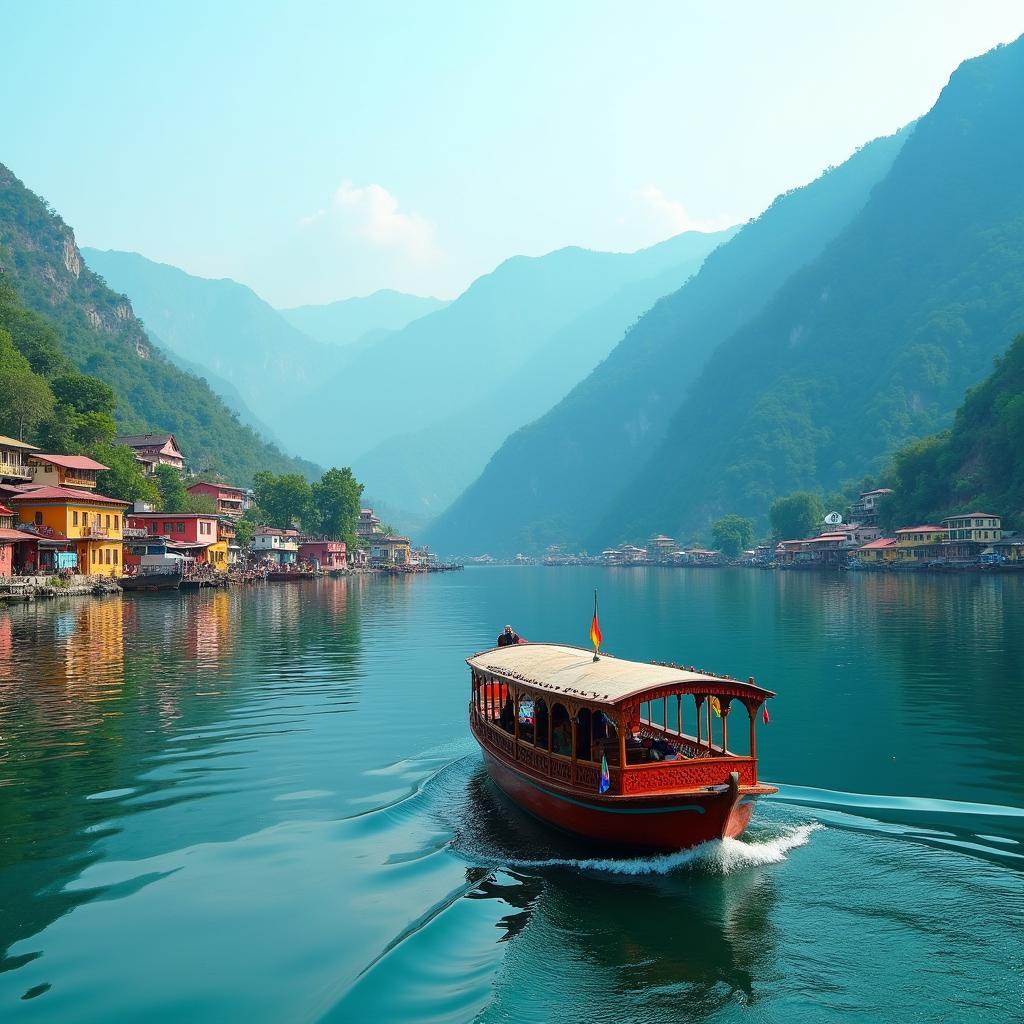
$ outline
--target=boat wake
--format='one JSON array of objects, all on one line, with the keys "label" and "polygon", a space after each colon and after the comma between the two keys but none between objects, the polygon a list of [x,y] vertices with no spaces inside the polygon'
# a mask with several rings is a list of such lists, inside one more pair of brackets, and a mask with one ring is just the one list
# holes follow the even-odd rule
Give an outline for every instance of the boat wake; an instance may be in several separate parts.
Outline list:
[{"label": "boat wake", "polygon": [[785,860],[789,852],[810,842],[811,834],[825,827],[818,823],[808,823],[787,828],[774,838],[749,841],[735,839],[713,840],[690,849],[675,853],[634,858],[549,858],[540,860],[508,859],[503,863],[511,868],[530,869],[557,868],[629,876],[664,875],[683,870],[689,870],[701,873],[723,875],[759,866],[776,864]]}]

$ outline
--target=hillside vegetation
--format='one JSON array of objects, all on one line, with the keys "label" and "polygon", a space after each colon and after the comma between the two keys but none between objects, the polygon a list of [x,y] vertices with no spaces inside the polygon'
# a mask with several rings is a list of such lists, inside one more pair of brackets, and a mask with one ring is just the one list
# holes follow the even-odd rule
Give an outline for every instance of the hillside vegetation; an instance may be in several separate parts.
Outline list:
[{"label": "hillside vegetation", "polygon": [[234,482],[247,485],[258,469],[316,474],[313,464],[288,457],[240,422],[202,380],[179,369],[153,345],[127,299],[111,290],[83,261],[70,227],[40,198],[26,188],[7,168],[0,164],[0,268],[22,303],[44,319],[55,331],[60,352],[76,370],[108,383],[117,399],[113,414],[120,432],[173,431],[194,469],[215,469]]},{"label": "hillside vegetation", "polygon": [[[669,420],[712,351],[759,312],[791,274],[814,259],[863,206],[872,188],[887,172],[906,137],[904,133],[869,144],[843,164],[808,185],[779,197],[764,213],[710,255],[694,279],[657,304],[625,333],[608,358],[551,410],[507,439],[477,480],[430,531],[430,541],[441,550],[462,553],[536,551],[553,542],[573,545],[591,535],[624,481],[661,441]],[[637,494],[637,502],[647,501],[648,494]]]},{"label": "hillside vegetation", "polygon": [[1024,153],[1018,115],[1024,100],[1024,41],[962,64],[912,135],[862,211],[818,259],[792,277],[763,310],[716,351],[646,464],[620,489],[617,501],[586,540],[646,535],[652,529],[686,533],[728,512],[762,516],[774,496],[800,489],[827,491],[882,467],[896,446],[947,425],[966,389],[984,376],[1003,343],[1024,327],[1024,179],[1019,172]]},{"label": "hillside vegetation", "polygon": [[1024,528],[1024,397],[1024,335],[1020,335],[996,363],[995,370],[985,381],[971,389],[957,412],[951,430],[909,444],[897,452],[885,482],[895,490],[885,514],[895,526],[932,521],[949,515],[980,510],[1003,516],[1005,527]]}]

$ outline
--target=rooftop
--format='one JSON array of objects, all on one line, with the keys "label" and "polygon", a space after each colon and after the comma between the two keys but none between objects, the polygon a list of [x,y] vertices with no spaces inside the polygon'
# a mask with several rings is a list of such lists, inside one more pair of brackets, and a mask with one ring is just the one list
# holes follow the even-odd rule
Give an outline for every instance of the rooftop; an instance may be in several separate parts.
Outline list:
[{"label": "rooftop", "polygon": [[546,691],[606,704],[617,704],[628,698],[640,697],[648,692],[667,688],[690,692],[744,695],[760,700],[773,696],[772,692],[746,682],[677,667],[640,663],[603,655],[595,662],[591,651],[564,645],[526,643],[484,651],[467,659],[469,666]]},{"label": "rooftop", "polygon": [[44,486],[24,490],[20,493],[8,496],[5,500],[10,503],[28,503],[28,504],[57,502],[62,503],[87,503],[128,507],[130,502],[78,489],[55,486]]},{"label": "rooftop", "polygon": [[208,513],[174,512],[137,512],[133,511],[128,513],[128,517],[134,519],[214,519],[218,518],[216,512]]},{"label": "rooftop", "polygon": [[895,546],[896,542],[894,538],[881,538],[865,544],[859,549],[862,550],[870,549],[872,550],[889,548]]},{"label": "rooftop", "polygon": [[38,451],[37,447],[19,440],[4,435],[0,435],[0,447],[17,448],[26,451]]},{"label": "rooftop", "polygon": [[115,438],[115,444],[124,445],[130,447],[141,447],[157,445],[163,445],[175,439],[172,433],[150,433],[138,435],[123,435]]},{"label": "rooftop", "polygon": [[975,511],[975,512],[954,515],[947,517],[942,521],[947,522],[957,519],[972,518],[1001,518],[993,513]]},{"label": "rooftop", "polygon": [[903,533],[930,532],[946,532],[946,527],[939,525],[918,525],[920,526],[898,528],[895,532],[898,534]]},{"label": "rooftop", "polygon": [[86,456],[77,455],[44,454],[38,452],[31,455],[32,459],[49,463],[66,469],[103,471],[110,468],[100,463]]}]

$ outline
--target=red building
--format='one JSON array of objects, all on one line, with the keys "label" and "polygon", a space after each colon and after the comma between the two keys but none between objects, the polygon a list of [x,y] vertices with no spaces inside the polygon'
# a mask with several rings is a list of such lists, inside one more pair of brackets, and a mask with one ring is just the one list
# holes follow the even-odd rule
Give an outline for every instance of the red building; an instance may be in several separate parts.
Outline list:
[{"label": "red building", "polygon": [[0,503],[0,577],[9,577],[13,576],[14,552],[14,546],[31,540],[25,533],[14,529],[15,513]]},{"label": "red building", "polygon": [[215,502],[218,514],[236,517],[241,517],[245,511],[246,493],[244,489],[225,484],[205,482],[198,482],[186,488],[190,494],[210,497]]},{"label": "red building", "polygon": [[306,540],[299,543],[298,556],[299,561],[317,565],[321,570],[343,569],[347,567],[347,554],[345,542],[325,539],[318,540]]},{"label": "red building", "polygon": [[[144,531],[150,537],[162,537],[168,541],[168,549],[195,558],[198,563],[206,563],[220,571],[227,571],[227,540],[219,536],[217,516],[212,514],[147,512],[132,512],[126,516],[126,525],[129,530]],[[139,564],[139,555],[126,549],[124,560],[127,565]]]}]

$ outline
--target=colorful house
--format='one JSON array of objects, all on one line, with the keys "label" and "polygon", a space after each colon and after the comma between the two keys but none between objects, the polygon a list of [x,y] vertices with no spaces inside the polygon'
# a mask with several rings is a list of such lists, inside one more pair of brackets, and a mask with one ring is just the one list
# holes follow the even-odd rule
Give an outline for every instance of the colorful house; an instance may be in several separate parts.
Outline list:
[{"label": "colorful house", "polygon": [[199,482],[187,487],[188,492],[193,495],[209,497],[214,501],[218,515],[240,518],[245,510],[247,502],[247,495],[245,489],[224,484],[205,482]]},{"label": "colorful house", "polygon": [[372,565],[380,566],[397,565],[405,565],[409,563],[411,555],[409,538],[395,535],[379,535],[373,537],[370,543],[370,560]]},{"label": "colorful house", "polygon": [[68,487],[95,490],[97,486],[97,473],[110,468],[86,456],[74,455],[44,454],[35,452],[28,456],[27,460],[33,483],[45,486]]},{"label": "colorful house", "polygon": [[28,455],[39,450],[35,446],[6,436],[0,435],[0,482],[19,483],[29,482],[32,478],[32,474],[28,464]]},{"label": "colorful house", "polygon": [[44,568],[43,553],[53,545],[54,563],[51,568],[63,567],[56,555],[62,547],[74,549],[78,570],[84,574],[113,576],[120,575],[122,567],[124,514],[130,503],[82,489],[54,486],[40,486],[6,497],[5,502],[17,512],[20,523],[27,524],[39,540],[40,561],[39,568]]},{"label": "colorful house", "polygon": [[943,526],[930,524],[902,528],[895,531],[897,555],[896,565],[913,565],[943,558],[947,555],[944,546],[947,539],[947,530]]},{"label": "colorful house", "polygon": [[127,527],[133,531],[144,531],[148,537],[162,537],[168,541],[168,550],[193,558],[200,564],[206,564],[218,572],[226,572],[228,567],[228,539],[220,536],[217,516],[203,513],[171,513],[134,511],[127,515]]},{"label": "colorful house", "polygon": [[173,434],[167,433],[148,433],[150,434],[118,436],[115,440],[115,444],[123,445],[134,450],[136,461],[143,466],[147,475],[154,476],[158,465],[169,465],[180,473],[184,472],[184,456],[178,447]]},{"label": "colorful house", "polygon": [[879,538],[861,546],[856,553],[858,559],[865,564],[884,564],[894,561],[897,557],[897,543],[895,538]]},{"label": "colorful house", "polygon": [[345,542],[328,539],[308,539],[300,542],[298,549],[298,559],[326,571],[346,569],[347,565],[347,552]]},{"label": "colorful house", "polygon": [[10,577],[14,574],[15,555],[21,546],[31,541],[31,537],[27,534],[14,528],[16,517],[13,510],[0,503],[0,577]]},{"label": "colorful house", "polygon": [[251,549],[256,557],[272,561],[280,565],[291,564],[297,562],[300,535],[298,531],[293,529],[284,530],[272,527],[258,527],[254,533]]}]

